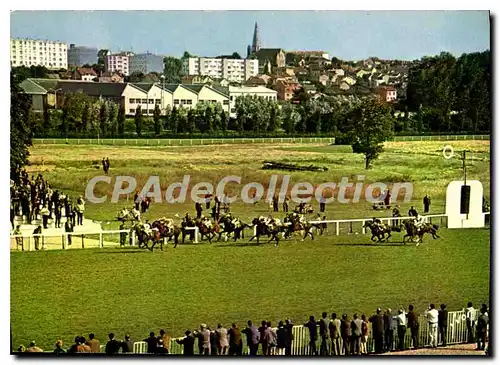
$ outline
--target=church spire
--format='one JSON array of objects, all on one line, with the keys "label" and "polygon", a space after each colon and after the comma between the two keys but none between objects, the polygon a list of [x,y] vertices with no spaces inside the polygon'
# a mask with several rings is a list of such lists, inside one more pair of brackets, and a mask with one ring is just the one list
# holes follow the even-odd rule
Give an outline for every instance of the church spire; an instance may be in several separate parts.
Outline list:
[{"label": "church spire", "polygon": [[252,46],[252,53],[255,53],[259,51],[260,49],[260,39],[259,30],[257,22],[255,22],[255,26],[254,30]]}]

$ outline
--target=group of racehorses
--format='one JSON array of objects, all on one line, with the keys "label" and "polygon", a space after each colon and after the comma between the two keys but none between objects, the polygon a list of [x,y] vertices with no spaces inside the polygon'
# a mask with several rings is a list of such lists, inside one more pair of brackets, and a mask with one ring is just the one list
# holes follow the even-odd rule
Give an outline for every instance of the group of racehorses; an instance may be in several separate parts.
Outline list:
[{"label": "group of racehorses", "polygon": [[[302,241],[309,236],[314,240],[314,233],[318,231],[321,236],[326,228],[326,224],[308,220],[304,215],[295,212],[286,214],[283,220],[271,217],[256,217],[249,223],[244,222],[230,213],[221,215],[218,220],[213,221],[206,217],[195,219],[186,214],[180,224],[175,224],[174,219],[161,218],[149,224],[131,218],[131,229],[136,235],[139,247],[151,249],[151,252],[158,243],[162,251],[164,243],[174,240],[174,249],[180,241],[184,244],[187,236],[190,241],[194,241],[195,230],[198,229],[201,240],[206,239],[210,244],[215,237],[219,242],[223,236],[226,241],[231,238],[236,242],[239,239],[244,239],[244,232],[247,227],[253,229],[253,234],[249,241],[256,239],[258,245],[262,237],[267,237],[269,242],[274,242],[277,247],[281,239],[290,239],[296,234],[303,235]],[[431,234],[434,239],[439,238],[437,234],[438,226],[426,223],[420,227],[416,227],[414,220],[403,220],[400,225],[392,225],[382,224],[380,220],[375,219],[365,222],[364,228],[370,228],[372,235],[371,240],[381,242],[390,238],[393,231],[401,232],[403,227],[406,231],[403,242],[408,239],[420,244],[425,233]],[[121,216],[120,220],[125,221]]]},{"label": "group of racehorses", "polygon": [[406,219],[401,222],[401,225],[394,225],[382,224],[380,220],[376,219],[365,222],[363,227],[371,230],[372,235],[371,240],[374,241],[378,238],[378,242],[382,242],[385,238],[387,242],[391,236],[392,231],[400,232],[403,227],[407,233],[403,237],[403,245],[406,241],[406,239],[416,242],[417,246],[422,242],[424,234],[428,233],[432,235],[433,239],[439,238],[437,232],[440,226],[429,223],[424,223],[420,228],[416,225],[414,220]]},{"label": "group of racehorses", "polygon": [[[136,235],[139,247],[152,250],[158,243],[162,251],[165,242],[169,242],[173,239],[175,248],[180,242],[184,243],[186,238],[193,242],[196,228],[197,228],[201,239],[206,239],[210,244],[215,237],[219,242],[223,236],[226,241],[231,238],[235,241],[239,239],[244,239],[244,232],[247,227],[255,230],[249,241],[256,240],[259,245],[261,237],[266,237],[277,246],[281,238],[289,239],[296,233],[303,234],[303,240],[308,236],[314,239],[313,228],[317,229],[322,235],[325,224],[319,224],[306,220],[303,215],[292,213],[286,214],[283,220],[263,216],[253,219],[250,223],[246,223],[228,213],[220,216],[218,220],[213,221],[207,218],[194,219],[187,214],[179,224],[175,224],[174,219],[160,218],[149,225],[138,220],[129,219],[132,223],[131,229]],[[127,221],[123,217],[119,217],[123,221]]]}]

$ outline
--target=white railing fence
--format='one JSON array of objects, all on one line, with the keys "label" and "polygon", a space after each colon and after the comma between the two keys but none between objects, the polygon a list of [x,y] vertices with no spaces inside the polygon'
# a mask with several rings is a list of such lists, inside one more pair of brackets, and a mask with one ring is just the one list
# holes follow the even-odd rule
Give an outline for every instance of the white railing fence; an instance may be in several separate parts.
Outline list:
[{"label": "white railing fence", "polygon": [[[82,232],[65,232],[53,233],[10,235],[11,247],[15,247],[16,250],[31,251],[49,249],[87,248],[95,248],[114,247],[121,246],[123,241],[123,246],[137,246],[138,243],[135,231],[128,230],[106,230]],[[198,227],[187,227],[187,231],[194,230],[194,243],[199,243],[199,231]],[[187,241],[189,243],[189,235],[186,235]],[[179,236],[180,241],[183,236]],[[164,243],[167,243],[165,238]]]}]

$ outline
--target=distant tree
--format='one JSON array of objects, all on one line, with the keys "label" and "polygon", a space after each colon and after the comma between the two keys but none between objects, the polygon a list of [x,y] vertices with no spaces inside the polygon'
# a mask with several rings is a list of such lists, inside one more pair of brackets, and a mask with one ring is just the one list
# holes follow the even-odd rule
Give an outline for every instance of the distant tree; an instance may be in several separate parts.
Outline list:
[{"label": "distant tree", "polygon": [[120,105],[118,112],[117,123],[118,128],[118,132],[119,136],[123,138],[124,136],[124,126],[126,117],[125,113],[126,114],[124,105]]},{"label": "distant tree", "polygon": [[142,129],[143,117],[141,107],[141,105],[138,105],[136,109],[135,115],[134,118],[135,123],[136,133],[138,137],[141,137],[142,133]]},{"label": "distant tree", "polygon": [[165,114],[163,118],[163,128],[165,129],[169,129],[170,127],[170,118],[172,113],[172,109],[169,103],[165,109]]},{"label": "distant tree", "polygon": [[140,72],[135,72],[130,75],[125,77],[125,82],[136,83],[142,82],[143,81],[145,77],[144,73]]},{"label": "distant tree", "polygon": [[164,57],[164,67],[165,83],[180,83],[182,79],[182,60],[174,57]]},{"label": "distant tree", "polygon": [[355,107],[347,114],[346,119],[347,131],[345,135],[352,145],[353,153],[361,153],[365,155],[365,168],[368,169],[374,160],[378,158],[379,154],[383,152],[383,143],[393,135],[394,119],[387,105],[373,98],[367,98],[360,104]]},{"label": "distant tree", "polygon": [[231,56],[233,59],[241,59],[241,57],[239,53],[237,52],[233,52]]},{"label": "distant tree", "polygon": [[83,109],[81,119],[81,123],[77,129],[77,130],[81,132],[85,132],[89,129],[90,123],[90,121],[91,107],[89,103],[85,103],[85,105]]},{"label": "distant tree", "polygon": [[220,130],[225,131],[228,129],[228,124],[229,120],[227,115],[225,111],[224,112],[223,108],[220,114],[220,119],[221,121],[220,126]]},{"label": "distant tree", "polygon": [[108,111],[108,120],[107,125],[108,123],[109,132],[112,138],[114,138],[116,134],[117,130],[117,118],[118,108],[117,104],[113,103],[112,102],[109,106]]},{"label": "distant tree", "polygon": [[169,129],[173,132],[171,133],[177,134],[179,129],[179,115],[178,108],[175,106],[174,106],[170,115],[169,122]]},{"label": "distant tree", "polygon": [[100,65],[104,65],[105,63],[105,59],[110,50],[106,49],[102,49],[100,50],[99,50],[97,55],[98,57],[98,64]]},{"label": "distant tree", "polygon": [[10,177],[15,181],[19,182],[20,174],[21,169],[29,163],[28,159],[29,155],[29,148],[32,144],[32,125],[29,117],[31,105],[29,96],[23,92],[16,81],[12,72],[10,78],[11,105],[10,110]]},{"label": "distant tree", "polygon": [[102,136],[105,136],[107,132],[108,112],[107,102],[102,102],[100,106],[99,123],[99,127]]},{"label": "distant tree", "polygon": [[182,59],[187,59],[193,57],[188,51],[185,51],[183,55]]},{"label": "distant tree", "polygon": [[156,104],[153,113],[154,127],[156,136],[159,136],[161,133],[162,128],[161,121],[161,113],[160,109],[159,104]]},{"label": "distant tree", "polygon": [[181,123],[181,128],[182,126],[183,131],[190,133],[194,132],[196,128],[196,112],[194,109],[190,108],[187,112],[186,117],[186,122],[184,127],[183,124],[185,123]]}]

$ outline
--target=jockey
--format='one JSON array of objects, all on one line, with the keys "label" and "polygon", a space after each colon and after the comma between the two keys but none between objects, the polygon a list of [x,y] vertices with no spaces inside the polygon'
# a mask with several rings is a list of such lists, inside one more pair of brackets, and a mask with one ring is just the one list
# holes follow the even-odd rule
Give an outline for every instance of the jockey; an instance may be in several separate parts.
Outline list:
[{"label": "jockey", "polygon": [[151,233],[151,225],[150,225],[148,220],[146,220],[143,226],[144,226],[144,230],[149,234]]},{"label": "jockey", "polygon": [[140,213],[136,208],[135,210],[135,205],[134,207],[131,211],[131,213],[135,220],[140,221]]},{"label": "jockey", "polygon": [[424,226],[425,222],[425,217],[420,215],[417,215],[415,221],[415,227],[419,230]]},{"label": "jockey", "polygon": [[373,224],[377,227],[381,229],[383,228],[383,226],[381,220],[375,217],[373,217],[372,220]]}]

